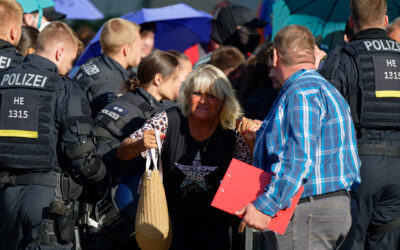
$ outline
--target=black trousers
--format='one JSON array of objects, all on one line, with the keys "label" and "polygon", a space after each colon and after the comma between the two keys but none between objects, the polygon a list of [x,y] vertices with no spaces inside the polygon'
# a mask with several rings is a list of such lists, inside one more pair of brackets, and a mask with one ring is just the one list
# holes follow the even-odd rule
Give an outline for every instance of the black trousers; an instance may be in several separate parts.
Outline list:
[{"label": "black trousers", "polygon": [[[72,244],[63,245],[57,244],[49,245],[41,243],[37,241],[40,228],[43,223],[49,222],[50,226],[53,221],[49,212],[49,204],[57,198],[61,198],[61,194],[56,194],[56,188],[47,186],[31,185],[24,185],[26,186],[7,187],[0,190],[0,250],[27,249],[42,249],[46,250],[59,249],[71,249]],[[49,230],[54,232],[54,228],[50,228]]]},{"label": "black trousers", "polygon": [[368,235],[368,229],[371,225],[378,226],[388,223],[400,217],[400,158],[385,156],[374,156],[360,156],[361,160],[361,183],[355,193],[355,198],[358,205],[358,218],[356,228],[356,236],[352,249],[400,249],[400,228],[390,232],[371,236]]}]

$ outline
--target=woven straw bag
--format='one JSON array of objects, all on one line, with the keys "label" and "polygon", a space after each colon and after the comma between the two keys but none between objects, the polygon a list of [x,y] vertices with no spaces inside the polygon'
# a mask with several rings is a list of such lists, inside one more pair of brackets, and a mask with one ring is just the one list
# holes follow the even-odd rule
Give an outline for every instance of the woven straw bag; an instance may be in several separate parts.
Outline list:
[{"label": "woven straw bag", "polygon": [[[142,177],[142,181],[140,191],[140,195],[135,223],[135,236],[139,247],[144,250],[163,250],[169,249],[172,241],[172,228],[168,210],[165,192],[159,170],[155,153],[155,149],[149,150],[146,162],[146,170]],[[156,136],[158,147],[158,154],[160,159],[161,153],[161,143],[158,130],[156,132]],[[150,169],[151,161],[155,167],[151,171]]]}]

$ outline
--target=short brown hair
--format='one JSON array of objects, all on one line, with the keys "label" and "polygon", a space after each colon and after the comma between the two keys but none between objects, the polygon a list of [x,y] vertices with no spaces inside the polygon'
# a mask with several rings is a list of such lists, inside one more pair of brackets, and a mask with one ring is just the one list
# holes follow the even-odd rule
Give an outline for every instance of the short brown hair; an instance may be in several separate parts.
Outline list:
[{"label": "short brown hair", "polygon": [[386,0],[350,0],[350,6],[351,14],[357,27],[362,28],[365,26],[372,26],[377,24],[386,15],[387,9],[387,4]]},{"label": "short brown hair", "polygon": [[394,21],[393,20],[387,28],[386,31],[389,36],[394,30],[399,29],[400,29],[400,17],[397,17]]},{"label": "short brown hair", "polygon": [[221,46],[212,53],[210,60],[210,64],[211,64],[220,69],[223,71],[229,69],[235,69],[242,65],[246,63],[246,60],[244,56],[240,51],[240,50],[235,47],[231,46]]},{"label": "short brown hair", "polygon": [[6,35],[2,33],[4,32],[8,32],[8,28],[7,28],[10,23],[14,22],[17,20],[21,20],[21,24],[22,22],[23,10],[21,6],[17,1],[13,0],[0,0],[0,36]]},{"label": "short brown hair", "polygon": [[273,44],[279,55],[279,57],[283,64],[288,65],[293,65],[301,63],[315,63],[314,51],[314,47],[315,43],[314,37],[311,32],[307,27],[299,25],[289,25],[279,30],[274,39]]},{"label": "short brown hair", "polygon": [[78,50],[82,48],[82,43],[78,38],[75,32],[66,24],[60,21],[54,21],[56,22],[52,22],[43,29],[39,34],[36,45],[36,51],[41,52],[41,51],[45,51],[47,46],[49,42],[64,42],[69,41],[73,43],[74,45],[78,47]]},{"label": "short brown hair", "polygon": [[100,43],[102,47],[103,52],[107,54],[109,53],[113,54],[119,51],[123,45],[132,43],[138,39],[137,34],[140,30],[140,26],[130,21],[120,18],[114,18],[109,20],[105,23],[100,35]]}]

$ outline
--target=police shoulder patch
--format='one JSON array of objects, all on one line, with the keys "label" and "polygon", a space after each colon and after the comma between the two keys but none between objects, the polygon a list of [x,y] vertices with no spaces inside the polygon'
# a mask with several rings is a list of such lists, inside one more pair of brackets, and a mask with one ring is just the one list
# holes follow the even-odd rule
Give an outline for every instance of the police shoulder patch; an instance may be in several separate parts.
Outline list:
[{"label": "police shoulder patch", "polygon": [[90,62],[82,66],[82,70],[88,75],[90,76],[93,75],[98,74],[100,71],[99,67],[95,64],[92,62]]},{"label": "police shoulder patch", "polygon": [[108,110],[116,113],[123,116],[127,114],[129,112],[126,109],[118,105],[114,104],[110,105],[105,108]]}]

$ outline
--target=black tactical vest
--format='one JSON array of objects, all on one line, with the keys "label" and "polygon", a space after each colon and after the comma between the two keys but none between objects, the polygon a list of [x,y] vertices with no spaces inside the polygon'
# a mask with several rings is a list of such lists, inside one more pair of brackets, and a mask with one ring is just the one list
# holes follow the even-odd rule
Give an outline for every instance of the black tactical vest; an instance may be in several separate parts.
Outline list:
[{"label": "black tactical vest", "polygon": [[9,169],[42,170],[50,169],[58,167],[57,153],[58,129],[55,121],[56,113],[56,102],[57,94],[65,87],[65,83],[62,77],[55,72],[33,70],[23,66],[3,71],[0,76],[0,169]]},{"label": "black tactical vest", "polygon": [[0,70],[3,70],[10,67],[15,67],[20,65],[23,61],[23,57],[12,44],[0,39]]},{"label": "black tactical vest", "polygon": [[344,46],[343,50],[352,56],[355,60],[358,72],[358,94],[349,98],[350,105],[353,115],[353,120],[357,128],[378,129],[400,129],[400,44],[390,39],[367,39],[352,42]]}]

